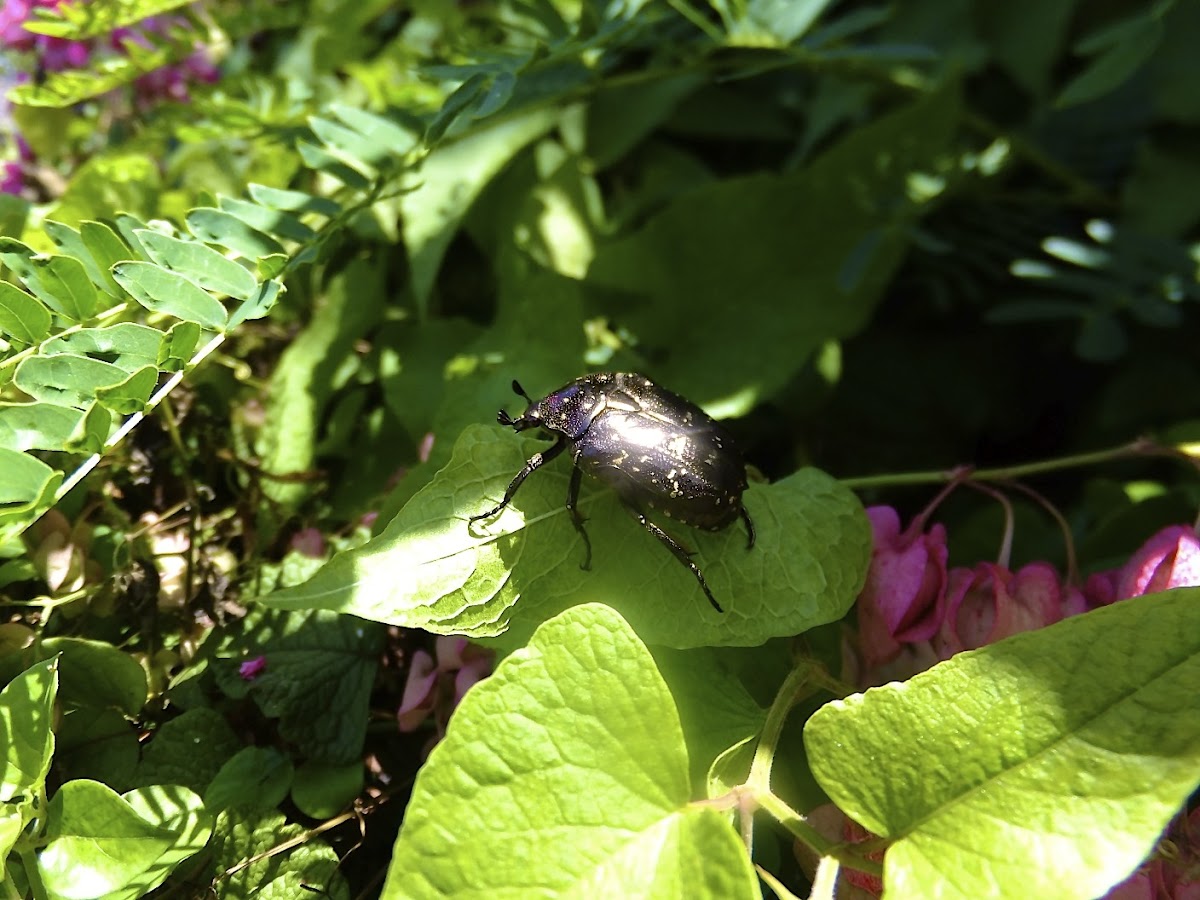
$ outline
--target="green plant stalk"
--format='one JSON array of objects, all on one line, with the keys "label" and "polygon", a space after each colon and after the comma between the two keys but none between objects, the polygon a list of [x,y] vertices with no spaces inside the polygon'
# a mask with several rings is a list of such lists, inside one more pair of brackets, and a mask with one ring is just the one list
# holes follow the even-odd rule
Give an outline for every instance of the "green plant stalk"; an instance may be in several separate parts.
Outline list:
[{"label": "green plant stalk", "polygon": [[964,477],[959,470],[930,471],[856,477],[840,479],[842,484],[854,490],[876,487],[945,483],[956,478],[973,481],[1008,481],[1046,473],[1139,457],[1164,456],[1192,459],[1196,454],[1195,445],[1179,445],[1165,446],[1146,439],[1140,439],[1130,443],[1107,449],[1011,466],[972,470]]},{"label": "green plant stalk", "polygon": [[778,692],[767,715],[746,782],[737,793],[748,793],[755,806],[775,818],[788,832],[821,855],[874,875],[881,875],[883,869],[879,863],[862,857],[846,844],[830,841],[809,824],[805,817],[772,792],[770,785],[771,767],[787,717],[796,703],[810,694],[815,686],[826,687],[828,679],[823,677],[819,666],[809,661],[801,661],[792,670]]},{"label": "green plant stalk", "polygon": [[[180,384],[185,376],[194,370],[199,363],[218,348],[224,342],[226,335],[222,333],[217,335],[196,352],[186,367],[173,375],[147,402],[145,409],[130,416],[105,444],[105,450],[111,449],[127,436],[166,396]],[[83,462],[63,483],[55,494],[55,505],[98,465],[102,458],[102,453],[96,453]]]}]

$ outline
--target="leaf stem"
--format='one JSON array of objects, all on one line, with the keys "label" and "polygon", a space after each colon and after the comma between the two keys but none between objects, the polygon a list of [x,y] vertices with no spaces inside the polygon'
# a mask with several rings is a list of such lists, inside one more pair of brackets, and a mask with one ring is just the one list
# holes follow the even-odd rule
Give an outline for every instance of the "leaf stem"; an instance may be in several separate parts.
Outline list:
[{"label": "leaf stem", "polygon": [[1122,459],[1161,456],[1185,459],[1195,462],[1200,452],[1195,445],[1161,445],[1149,439],[1138,439],[1130,443],[1106,449],[1016,465],[974,470],[964,475],[961,469],[917,472],[855,477],[841,479],[842,484],[854,490],[869,488],[943,483],[957,478],[974,481],[1008,481],[1063,470],[1107,463]]}]

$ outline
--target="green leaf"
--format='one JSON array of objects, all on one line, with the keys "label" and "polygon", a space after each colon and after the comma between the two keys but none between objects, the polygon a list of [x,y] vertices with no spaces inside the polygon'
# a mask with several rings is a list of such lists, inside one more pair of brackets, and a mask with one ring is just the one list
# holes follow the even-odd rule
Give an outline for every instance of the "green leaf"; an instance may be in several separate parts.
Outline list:
[{"label": "green leaf", "polygon": [[[337,856],[327,844],[306,834],[302,825],[287,823],[280,813],[253,815],[224,811],[218,818],[212,843],[212,874],[226,876],[221,879],[221,900],[257,900],[265,895],[285,900],[294,900],[314,892],[325,900],[349,900],[350,894],[338,869],[340,863]],[[293,850],[285,853],[277,852],[280,845],[293,840],[297,843]],[[281,892],[282,888],[291,888],[291,893]],[[270,893],[263,889],[264,884],[270,888]],[[280,881],[282,886],[270,887]]]},{"label": "green leaf", "polygon": [[[54,219],[79,226],[85,241],[89,240],[83,221],[111,217],[118,223],[126,214],[149,216],[157,211],[161,188],[161,174],[158,161],[142,149],[126,152],[111,151],[94,155],[72,172],[67,188],[52,212]],[[113,217],[113,210],[125,211]],[[127,251],[124,258],[131,258]],[[128,246],[137,247],[131,241]]]},{"label": "green leaf", "polygon": [[613,494],[597,485],[580,496],[594,548],[592,571],[581,573],[582,548],[564,510],[569,465],[548,467],[526,482],[509,510],[490,523],[469,525],[467,517],[494,504],[526,457],[541,445],[529,440],[523,447],[493,427],[471,426],[460,436],[449,464],[411,500],[382,533],[362,547],[339,554],[309,582],[261,598],[274,607],[334,609],[381,621],[443,633],[495,635],[512,628],[509,640],[520,640],[542,621],[570,606],[600,597],[621,611],[647,642],[682,648],[705,645],[758,645],[771,636],[792,635],[843,616],[861,588],[870,552],[870,528],[855,496],[824,474],[808,468],[770,487],[752,485],[744,501],[758,524],[758,543],[749,552],[741,525],[716,534],[677,528],[685,543],[698,549],[695,557],[715,595],[730,612],[723,616],[712,611],[691,574],[633,520]]},{"label": "green leaf", "polygon": [[82,40],[109,34],[115,29],[136,24],[152,16],[157,16],[187,5],[190,0],[107,0],[105,2],[34,8],[34,17],[24,23],[24,28],[30,32],[74,40]]},{"label": "green leaf", "polygon": [[889,840],[883,871],[889,897],[1002,897],[1088,900],[1102,894],[1133,871],[1152,850],[1165,825],[1200,783],[1200,717],[1189,713],[1200,691],[1200,588],[1130,599],[954,658],[901,684],[892,684],[824,706],[806,724],[805,741],[814,775],[841,809],[869,830]]},{"label": "green leaf", "polygon": [[1058,96],[1055,105],[1061,108],[1077,105],[1104,96],[1125,82],[1155,53],[1163,38],[1163,25],[1159,17],[1151,12],[1143,12],[1093,33],[1084,38],[1075,48],[1077,53],[1095,56],[1085,70],[1071,80]]},{"label": "green leaf", "polygon": [[221,210],[236,217],[250,226],[264,233],[301,243],[310,242],[316,238],[316,233],[295,216],[288,212],[270,208],[235,198],[219,196],[219,206]]},{"label": "green leaf", "polygon": [[40,510],[49,503],[64,476],[33,456],[5,448],[0,448],[0,524],[8,524],[5,520],[11,521],[22,518],[34,510]]},{"label": "green leaf", "polygon": [[987,40],[996,61],[1010,77],[1037,98],[1044,98],[1049,90],[1054,69],[1060,62],[1059,56],[1066,41],[1076,8],[1076,0],[1017,0],[1004,4],[987,4],[974,11],[980,32]]},{"label": "green leaf", "polygon": [[112,709],[92,708],[65,709],[56,733],[55,764],[59,771],[73,778],[86,778],[102,782],[118,790],[128,788],[137,765],[140,752],[137,729],[122,713]]},{"label": "green leaf", "polygon": [[240,218],[220,209],[203,207],[190,210],[187,215],[187,227],[199,240],[225,247],[250,260],[254,260],[267,255],[284,253],[284,248],[273,238],[252,227]]},{"label": "green leaf", "polygon": [[[733,748],[752,747],[751,742],[761,731],[767,713],[751,697],[742,681],[725,663],[725,651],[704,647],[683,651],[658,647],[653,650],[656,665],[671,691],[682,724],[689,757],[690,784],[694,795],[712,796],[708,787],[713,763]],[[740,772],[739,784],[748,773],[748,768]],[[764,653],[764,648],[755,648],[754,653]]]},{"label": "green leaf", "polygon": [[51,900],[89,900],[124,887],[152,866],[173,841],[172,833],[144,818],[116,793],[101,783],[88,780],[74,780],[63,785],[51,800],[47,825],[48,840],[37,854],[38,870]]},{"label": "green leaf", "polygon": [[438,147],[427,156],[418,172],[420,185],[400,198],[405,239],[412,271],[411,283],[419,310],[426,310],[443,257],[465,214],[482,190],[521,149],[553,127],[559,116],[555,111],[543,109],[516,115],[475,131],[471,135]]},{"label": "green leaf", "polygon": [[149,254],[143,246],[137,236],[137,231],[147,229],[146,223],[134,216],[127,213],[118,213],[113,219],[121,236],[117,239],[128,243],[129,247],[133,248],[135,258],[149,260]]},{"label": "green leaf", "polygon": [[36,344],[49,334],[52,320],[51,315],[41,302],[8,282],[0,282],[0,336],[5,336],[15,341],[28,345]]},{"label": "green leaf", "polygon": [[212,819],[197,794],[177,785],[155,785],[125,793],[123,798],[131,808],[145,819],[170,832],[173,839],[171,844],[145,872],[131,880],[123,889],[107,895],[101,900],[136,900],[147,895],[157,887],[185,861],[203,849],[212,835]]},{"label": "green leaf", "polygon": [[571,610],[539,627],[529,646],[507,657],[490,678],[474,686],[457,709],[445,737],[419,772],[393,856],[382,899],[458,896],[525,897],[530,895],[572,897],[680,896],[722,898],[759,896],[757,880],[741,841],[725,815],[689,803],[687,752],[674,703],[646,648],[623,618],[604,606],[588,604]]},{"label": "green leaf", "polygon": [[227,760],[207,788],[204,801],[206,807],[215,810],[236,808],[265,811],[272,809],[284,800],[293,784],[294,767],[290,759],[275,748],[246,747]]},{"label": "green leaf", "polygon": [[44,653],[61,655],[60,696],[64,703],[77,707],[114,708],[131,717],[136,716],[146,702],[148,686],[145,671],[139,663],[130,656],[105,642],[71,637],[47,638],[42,644]]},{"label": "green leaf", "polygon": [[31,248],[11,238],[0,238],[0,259],[20,277],[30,291],[52,309],[72,321],[83,321],[98,312],[98,297],[82,263],[72,257],[52,255],[46,256],[35,253]]},{"label": "green leaf", "polygon": [[51,239],[62,254],[76,259],[82,263],[93,285],[100,291],[117,296],[121,295],[107,270],[107,266],[101,267],[92,256],[80,232],[66,224],[54,221],[46,221],[43,226],[45,233]]},{"label": "green leaf", "polygon": [[189,362],[194,355],[201,331],[199,326],[192,322],[179,322],[172,326],[164,337],[157,362],[158,367],[164,371],[179,371]]},{"label": "green leaf", "polygon": [[113,275],[137,302],[153,312],[165,313],[212,330],[222,330],[228,320],[224,306],[190,279],[149,262],[131,261],[119,263],[113,267]]},{"label": "green leaf", "polygon": [[135,778],[136,783],[142,785],[179,784],[199,793],[204,791],[223,765],[240,747],[240,742],[222,715],[212,709],[200,707],[188,711],[162,725],[154,734],[148,744]]},{"label": "green leaf", "polygon": [[296,145],[297,150],[306,165],[337,179],[353,190],[364,191],[370,187],[370,178],[357,170],[337,155],[304,140],[299,140]]},{"label": "green leaf", "polygon": [[50,403],[83,409],[95,401],[100,390],[124,382],[129,375],[125,370],[113,364],[79,355],[62,353],[51,356],[35,356],[24,359],[18,366],[14,376],[14,383],[33,398]]},{"label": "green leaf", "polygon": [[13,194],[3,193],[0,197],[0,235],[14,235],[21,234],[25,226],[30,208],[30,203],[22,198]]},{"label": "green leaf", "polygon": [[[475,342],[483,332],[479,326],[463,319],[438,317],[419,324],[412,321],[397,323],[385,323],[380,332],[380,341],[388,365],[380,379],[384,401],[404,424],[411,434],[422,435],[433,431],[437,415],[444,410],[448,378],[447,371],[452,360]],[[495,337],[494,332],[489,332],[488,337]]]},{"label": "green leaf", "polygon": [[102,415],[93,415],[94,407],[90,410],[70,408],[42,402],[15,404],[0,404],[0,447],[18,451],[37,450],[88,452],[98,452],[107,436],[110,421]]},{"label": "green leaf", "polygon": [[831,0],[802,0],[750,0],[746,5],[746,21],[751,22],[778,40],[781,45],[788,45],[805,35],[831,4]]},{"label": "green leaf", "polygon": [[58,660],[51,659],[38,663],[24,671],[0,691],[0,764],[0,802],[10,802],[22,795],[42,790],[54,750],[53,713],[58,684]]},{"label": "green leaf", "polygon": [[[494,419],[496,408],[512,399],[511,383],[514,372],[519,370],[526,385],[558,386],[562,372],[577,372],[586,367],[585,316],[579,282],[543,269],[528,270],[526,266],[504,265],[501,270],[496,321],[489,329],[479,329],[475,341],[463,334],[463,345],[455,352],[445,344],[448,329],[432,319],[419,325],[397,324],[393,330],[387,322],[379,333],[383,354],[385,398],[414,435],[419,435],[425,401],[413,397],[414,380],[403,377],[412,356],[414,366],[440,349],[448,352],[444,363],[425,363],[436,367],[444,384],[434,392],[437,396],[428,432],[436,436],[459,435],[467,426]],[[387,522],[450,461],[454,441],[438,436],[426,462],[410,469],[380,508],[380,523]],[[530,342],[528,325],[537,321],[539,341]],[[402,369],[395,385],[388,376],[398,367]],[[391,358],[392,346],[402,355],[397,362]],[[412,413],[401,413],[402,406],[411,409]]]},{"label": "green leaf", "polygon": [[[903,259],[909,232],[905,225],[924,212],[929,199],[909,196],[913,176],[938,170],[959,118],[959,104],[952,92],[940,92],[853,131],[812,164],[793,174],[760,173],[724,179],[683,193],[635,233],[600,247],[586,278],[597,302],[621,309],[621,324],[636,336],[641,352],[655,359],[653,378],[665,385],[690,385],[689,397],[710,410],[770,395],[789,383],[816,349],[860,330]],[[846,263],[867,234],[877,228],[882,238],[851,285],[845,282]]]},{"label": "green leaf", "polygon": [[272,375],[270,386],[271,401],[256,446],[263,472],[284,477],[266,481],[263,486],[268,498],[292,508],[313,492],[312,484],[285,480],[288,475],[308,471],[315,465],[317,440],[327,404],[336,389],[334,374],[354,352],[354,343],[364,338],[377,323],[381,314],[379,304],[368,300],[383,295],[383,268],[376,263],[362,260],[352,262],[330,282],[324,300],[307,326],[284,351]]},{"label": "green leaf", "polygon": [[155,264],[186,277],[207,291],[244,300],[253,295],[257,288],[257,283],[252,273],[242,265],[226,257],[204,244],[194,241],[181,240],[150,229],[144,229],[136,232],[141,243]]},{"label": "green leaf", "polygon": [[7,804],[0,808],[0,859],[7,859],[25,827],[26,823],[26,818],[21,808],[13,804]]},{"label": "green leaf", "polygon": [[489,79],[484,73],[477,72],[471,75],[450,94],[426,130],[425,143],[432,148],[440,141],[461,112],[481,96]]},{"label": "green leaf", "polygon": [[394,161],[389,147],[383,142],[366,137],[357,131],[344,125],[316,116],[310,116],[308,123],[316,137],[330,149],[350,157],[357,161],[360,166],[377,170]]},{"label": "green leaf", "polygon": [[601,88],[588,107],[588,153],[597,168],[607,168],[620,159],[664,123],[685,98],[696,91],[704,82],[703,76],[693,72],[686,72],[673,76],[635,85],[615,85]]},{"label": "green leaf", "polygon": [[230,316],[227,330],[232,331],[247,320],[258,319],[267,315],[274,306],[283,289],[282,282],[275,280],[268,280],[259,284],[256,294],[234,309]]},{"label": "green leaf", "polygon": [[360,108],[339,103],[333,103],[330,109],[336,117],[362,135],[378,145],[386,146],[391,156],[400,157],[414,150],[420,140],[420,135],[404,125],[393,120]]},{"label": "green leaf", "polygon": [[116,296],[123,297],[124,293],[111,274],[112,266],[119,262],[136,258],[135,254],[108,225],[98,221],[86,220],[80,223],[80,235],[107,286],[104,290]]},{"label": "green leaf", "polygon": [[[360,758],[366,734],[370,694],[385,633],[379,626],[353,618],[318,612],[305,616],[277,617],[272,628],[264,629],[262,640],[249,640],[241,646],[247,656],[265,656],[266,668],[249,684],[240,680],[234,660],[218,670],[218,678],[248,691],[266,716],[279,718],[280,735],[298,747],[303,754],[322,763],[341,764]],[[321,717],[311,715],[316,706],[324,710]]]},{"label": "green leaf", "polygon": [[128,415],[145,410],[151,393],[157,384],[159,373],[155,366],[147,366],[134,372],[118,384],[103,387],[97,390],[97,399],[108,408],[121,415]]},{"label": "green leaf", "polygon": [[311,818],[328,819],[349,808],[355,799],[362,793],[364,785],[364,768],[361,760],[357,759],[341,765],[330,765],[308,761],[298,769],[291,793],[292,800],[300,811]]},{"label": "green leaf", "polygon": [[41,351],[45,356],[63,353],[97,357],[118,367],[131,374],[148,365],[154,366],[158,358],[164,334],[157,329],[131,322],[123,322],[111,326],[81,329],[53,338],[44,344]]},{"label": "green leaf", "polygon": [[331,198],[317,196],[297,191],[285,190],[254,183],[249,183],[248,188],[249,194],[257,203],[270,208],[298,213],[312,213],[328,217],[337,216],[343,208]]}]

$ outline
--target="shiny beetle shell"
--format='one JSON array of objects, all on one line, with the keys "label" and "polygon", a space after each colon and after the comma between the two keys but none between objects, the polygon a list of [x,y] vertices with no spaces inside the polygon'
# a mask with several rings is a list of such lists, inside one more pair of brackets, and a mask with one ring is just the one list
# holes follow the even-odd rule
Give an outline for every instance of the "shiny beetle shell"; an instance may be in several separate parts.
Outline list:
[{"label": "shiny beetle shell", "polygon": [[526,477],[570,447],[574,464],[566,506],[587,548],[584,569],[590,565],[591,544],[576,507],[581,473],[586,473],[613,488],[638,521],[668,547],[680,562],[691,570],[713,607],[722,611],[689,553],[647,516],[657,514],[684,524],[716,531],[724,528],[740,517],[746,523],[749,549],[754,543],[754,526],[741,501],[747,486],[744,462],[730,434],[696,405],[637,373],[599,373],[582,377],[534,402],[515,380],[512,388],[530,404],[522,416],[514,419],[501,409],[496,421],[517,431],[538,428],[557,438],[552,448],[531,457],[511,482],[498,506],[472,518],[471,522],[493,516],[506,507]]}]

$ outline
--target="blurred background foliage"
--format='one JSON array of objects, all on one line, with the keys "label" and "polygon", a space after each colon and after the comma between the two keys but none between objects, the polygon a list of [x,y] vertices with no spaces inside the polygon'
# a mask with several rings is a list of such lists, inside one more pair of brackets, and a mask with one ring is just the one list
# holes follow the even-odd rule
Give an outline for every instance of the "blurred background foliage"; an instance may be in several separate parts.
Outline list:
[{"label": "blurred background foliage", "polygon": [[[264,280],[285,285],[269,315],[249,316],[68,494],[32,527],[8,531],[0,573],[7,648],[25,648],[31,634],[93,638],[132,653],[148,674],[147,707],[133,719],[149,730],[178,710],[215,709],[248,730],[279,728],[298,759],[336,770],[356,753],[305,732],[295,695],[245,689],[228,662],[274,641],[339,658],[357,687],[357,734],[372,742],[367,712],[396,706],[407,652],[422,638],[393,635],[393,668],[358,670],[348,659],[379,654],[380,631],[309,640],[314,622],[245,614],[246,598],[301,579],[334,548],[354,545],[385,523],[447,460],[457,434],[510,401],[514,376],[536,397],[590,369],[641,370],[726,419],[761,476],[774,481],[809,463],[845,479],[878,476],[861,496],[918,509],[931,488],[886,488],[888,474],[1039,460],[1120,445],[1145,434],[1166,442],[1200,441],[1197,311],[1200,203],[1200,5],[1184,2],[909,0],[905,3],[639,0],[203,2],[99,1],[86,4],[4,4],[5,176],[0,233],[38,252],[70,255],[49,224],[118,223],[120,214],[195,242],[216,243]],[[1036,483],[1071,523],[1085,569],[1113,564],[1164,523],[1195,518],[1197,480],[1175,463],[1140,459],[1057,474]],[[942,507],[963,561],[994,557],[1003,510],[968,494]],[[1017,501],[1016,559],[1065,560],[1063,535],[1035,502]],[[410,734],[369,745],[379,770],[402,782],[420,748]],[[31,346],[0,328],[3,402],[27,401],[10,374]],[[155,783],[126,745],[101,772],[109,784]],[[68,475],[90,454],[66,443],[36,455]],[[132,307],[117,320],[173,324],[180,314]],[[212,747],[229,756],[240,742],[218,718]]]}]

